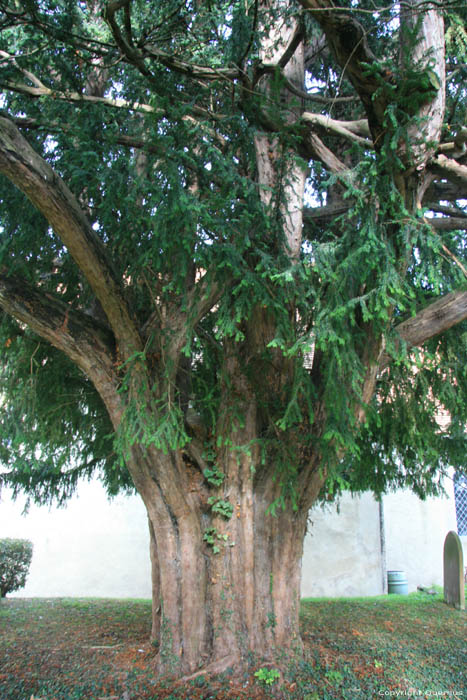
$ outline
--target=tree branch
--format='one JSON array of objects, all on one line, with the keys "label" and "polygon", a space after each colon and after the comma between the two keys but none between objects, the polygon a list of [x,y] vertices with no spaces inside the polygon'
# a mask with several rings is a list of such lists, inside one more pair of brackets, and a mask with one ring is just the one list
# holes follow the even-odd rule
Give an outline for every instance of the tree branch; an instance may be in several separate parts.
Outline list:
[{"label": "tree branch", "polygon": [[[130,41],[132,36],[127,34],[128,41],[123,37],[115,17],[115,13],[122,8],[129,12],[130,0],[115,0],[106,4],[103,13],[103,17],[110,29],[117,45],[122,55],[146,77],[151,76],[150,72],[146,67],[144,63],[144,59],[140,50],[135,48]],[[125,17],[130,17],[127,13]]]},{"label": "tree branch", "polygon": [[[444,154],[440,154],[430,160],[429,166],[432,171],[445,178],[462,188],[463,192],[467,195],[467,166],[459,164],[458,162],[452,159],[448,158]],[[462,194],[459,194],[458,198],[462,198]]]},{"label": "tree branch", "polygon": [[127,357],[140,348],[141,342],[123,296],[122,289],[107,258],[105,249],[80,207],[76,199],[64,182],[52,169],[48,163],[36,153],[10,120],[0,118],[0,172],[12,181],[30,200],[39,211],[43,214],[69,251],[74,260],[85,276],[101,304],[112,328],[123,356]]},{"label": "tree branch", "polygon": [[308,225],[321,227],[331,224],[336,218],[349,211],[352,207],[352,203],[347,200],[324,206],[316,207],[304,207],[304,222],[305,226]]},{"label": "tree branch", "polygon": [[366,148],[373,148],[373,142],[364,136],[370,136],[367,120],[343,121],[339,121],[331,118],[325,115],[307,112],[303,112],[302,118],[305,122],[309,123],[327,133],[332,132],[334,135],[342,137],[351,142],[356,143]]},{"label": "tree branch", "polygon": [[441,204],[438,202],[426,201],[428,202],[424,203],[427,208],[434,212],[441,213],[445,214],[447,216],[452,217],[465,218],[467,221],[467,213],[462,208],[455,206]]},{"label": "tree branch", "polygon": [[37,87],[41,89],[47,89],[45,85],[31,72],[19,66],[14,55],[12,55],[0,49],[0,56],[5,60],[0,62],[1,64],[5,61],[11,62],[15,67],[20,72]]},{"label": "tree branch", "polygon": [[[353,204],[352,199],[347,200],[330,205],[318,207],[304,207],[304,224],[312,227],[315,226],[322,227],[330,224],[338,217],[347,212],[351,209]],[[448,215],[441,217],[425,218],[425,220],[431,227],[437,231],[467,230],[467,217],[460,210],[458,216]],[[430,211],[448,213],[442,209],[455,209],[441,206],[443,205],[427,204],[427,207]]]},{"label": "tree branch", "polygon": [[[158,118],[162,118],[166,116],[166,112],[162,109],[157,109],[145,103],[131,102],[121,98],[111,98],[70,91],[63,91],[29,86],[21,83],[17,83],[10,81],[0,82],[0,88],[8,90],[34,98],[47,97],[73,103],[80,104],[88,103],[95,104],[101,104],[110,108],[132,110],[138,112],[153,114]],[[199,120],[212,120],[216,122],[222,122],[226,115],[213,112],[193,104],[184,104],[192,112],[182,117],[183,120],[199,123]],[[205,127],[205,131],[209,132],[209,128]]]},{"label": "tree branch", "polygon": [[115,339],[110,330],[88,315],[73,308],[67,303],[47,292],[42,291],[3,269],[0,273],[0,307],[8,314],[25,324],[40,336],[62,351],[83,370],[91,380],[96,371],[103,371],[108,376],[113,374],[113,364],[115,352]]},{"label": "tree branch", "polygon": [[346,78],[352,83],[364,106],[368,117],[370,130],[374,140],[378,139],[384,116],[386,102],[382,97],[375,101],[374,96],[380,87],[384,76],[381,70],[381,77],[367,73],[364,68],[365,65],[376,63],[376,58],[369,47],[365,31],[361,24],[350,15],[337,9],[331,0],[300,0],[300,4],[309,11],[324,31],[327,43],[342,69]]},{"label": "tree branch", "polygon": [[[148,57],[156,60],[168,68],[177,72],[191,77],[195,79],[206,81],[222,79],[230,81],[241,78],[243,74],[238,68],[222,68],[218,69],[181,60],[175,56],[169,54],[155,46],[147,44],[137,49],[131,39],[130,10],[130,0],[115,0],[108,3],[103,12],[103,17],[108,24],[117,45],[122,55],[146,77],[154,77],[145,64],[144,59]],[[116,12],[122,8],[125,9],[125,16],[127,24],[126,38],[124,37],[115,17]]]},{"label": "tree branch", "polygon": [[207,81],[223,79],[231,82],[234,80],[242,78],[243,74],[241,70],[237,68],[214,68],[207,66],[187,62],[170,55],[154,46],[145,46],[144,49],[146,55],[157,60],[168,68],[184,75],[200,80]]},{"label": "tree branch", "polygon": [[[410,347],[423,345],[428,340],[467,319],[467,292],[458,290],[444,296],[431,304],[411,318],[401,323],[395,327],[395,331],[406,344]],[[386,365],[391,361],[386,354],[382,360],[382,366]]]},{"label": "tree branch", "polygon": [[45,87],[34,87],[11,81],[1,81],[0,86],[2,88],[8,90],[34,98],[47,97],[73,103],[86,103],[102,104],[114,108],[122,108],[154,114],[158,113],[162,116],[163,114],[161,110],[157,110],[148,104],[136,102],[132,102],[119,98],[112,98],[89,95],[71,91],[58,91]]},{"label": "tree branch", "polygon": [[310,131],[309,133],[305,135],[303,142],[303,150],[306,157],[315,159],[321,162],[328,171],[334,174],[340,174],[348,172],[349,168],[330,150],[316,134]]},{"label": "tree branch", "polygon": [[453,203],[467,198],[467,186],[463,190],[451,182],[441,180],[447,176],[441,176],[441,179],[432,182],[427,189],[424,197],[424,201],[443,200],[447,200]]},{"label": "tree branch", "polygon": [[455,217],[451,217],[439,217],[427,219],[425,220],[437,231],[446,231],[463,230],[467,230],[467,218]]}]

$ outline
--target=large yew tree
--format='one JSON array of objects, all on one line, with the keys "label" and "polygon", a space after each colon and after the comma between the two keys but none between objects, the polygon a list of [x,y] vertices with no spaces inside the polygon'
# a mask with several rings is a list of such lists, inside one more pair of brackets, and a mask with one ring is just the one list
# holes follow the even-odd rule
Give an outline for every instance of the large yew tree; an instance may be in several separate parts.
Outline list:
[{"label": "large yew tree", "polygon": [[309,509],[317,499],[344,489],[382,491],[406,484],[422,496],[437,492],[444,470],[465,465],[467,289],[466,4],[409,0],[381,5],[365,0],[0,0],[0,176],[1,437],[2,481],[40,501],[65,500],[80,478],[97,470],[111,493],[135,487],[146,505],[150,525],[153,584],[153,627],[161,672],[183,674],[243,665],[251,652],[264,656],[300,647],[298,620],[301,556]]}]

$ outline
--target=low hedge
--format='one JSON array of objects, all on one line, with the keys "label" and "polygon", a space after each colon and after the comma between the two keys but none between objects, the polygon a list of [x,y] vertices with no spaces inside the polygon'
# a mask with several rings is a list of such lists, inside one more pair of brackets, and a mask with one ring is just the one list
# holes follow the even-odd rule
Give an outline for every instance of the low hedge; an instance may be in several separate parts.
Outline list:
[{"label": "low hedge", "polygon": [[9,593],[17,590],[25,585],[32,557],[33,550],[33,546],[30,540],[5,538],[0,540],[0,597],[3,598]]}]

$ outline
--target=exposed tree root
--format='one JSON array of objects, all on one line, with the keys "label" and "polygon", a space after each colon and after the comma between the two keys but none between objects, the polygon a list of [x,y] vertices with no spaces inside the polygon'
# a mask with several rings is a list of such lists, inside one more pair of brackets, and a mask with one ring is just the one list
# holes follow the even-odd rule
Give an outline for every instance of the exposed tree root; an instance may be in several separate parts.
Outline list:
[{"label": "exposed tree root", "polygon": [[201,670],[189,675],[183,677],[180,681],[182,683],[190,681],[202,676],[212,676],[223,673],[228,669],[238,665],[239,661],[237,655],[228,655],[219,659],[218,659],[206,666]]}]

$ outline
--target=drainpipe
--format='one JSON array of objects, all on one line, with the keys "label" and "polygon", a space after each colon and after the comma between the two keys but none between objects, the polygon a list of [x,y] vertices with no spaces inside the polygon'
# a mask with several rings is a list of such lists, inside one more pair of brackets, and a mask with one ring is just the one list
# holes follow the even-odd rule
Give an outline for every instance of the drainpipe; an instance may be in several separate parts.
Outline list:
[{"label": "drainpipe", "polygon": [[387,572],[386,549],[385,527],[384,520],[384,514],[383,499],[382,494],[378,500],[379,518],[380,544],[381,565],[382,583],[382,590],[383,594],[387,594]]}]

